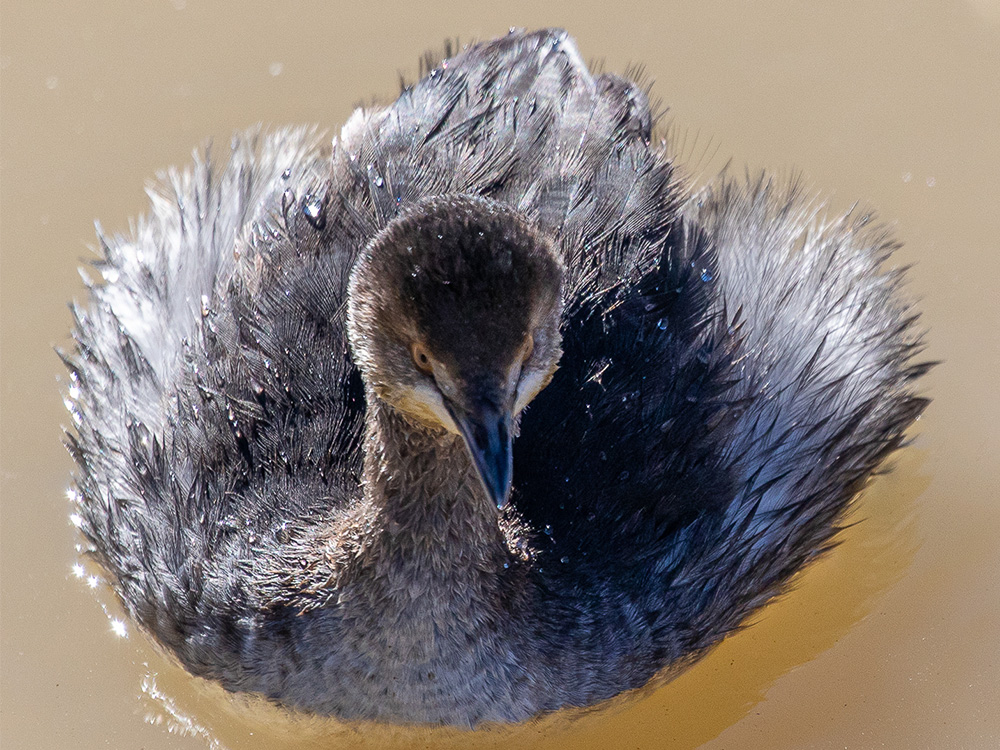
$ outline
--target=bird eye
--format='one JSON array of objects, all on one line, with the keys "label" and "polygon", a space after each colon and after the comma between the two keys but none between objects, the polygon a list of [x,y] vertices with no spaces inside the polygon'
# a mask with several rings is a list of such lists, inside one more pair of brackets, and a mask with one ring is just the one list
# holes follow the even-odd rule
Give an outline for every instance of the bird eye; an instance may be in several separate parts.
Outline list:
[{"label": "bird eye", "polygon": [[411,355],[416,366],[421,372],[432,375],[433,371],[431,358],[426,348],[418,342],[414,342],[411,346]]}]

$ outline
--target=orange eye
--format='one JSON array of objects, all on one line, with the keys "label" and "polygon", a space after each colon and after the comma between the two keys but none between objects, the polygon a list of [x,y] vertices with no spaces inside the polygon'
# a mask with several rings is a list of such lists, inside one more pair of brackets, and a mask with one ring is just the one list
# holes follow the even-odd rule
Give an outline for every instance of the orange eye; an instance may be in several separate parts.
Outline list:
[{"label": "orange eye", "polygon": [[418,342],[414,342],[411,346],[411,353],[414,363],[420,371],[426,374],[432,374],[433,371],[431,358],[426,348]]}]

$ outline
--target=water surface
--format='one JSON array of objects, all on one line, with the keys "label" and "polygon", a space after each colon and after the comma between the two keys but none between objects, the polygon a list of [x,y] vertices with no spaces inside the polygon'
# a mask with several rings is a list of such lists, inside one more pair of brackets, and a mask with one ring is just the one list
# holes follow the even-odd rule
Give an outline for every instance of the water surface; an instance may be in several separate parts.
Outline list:
[{"label": "water surface", "polygon": [[[990,0],[781,2],[449,3],[438,0],[372,9],[365,4],[93,0],[87,3],[4,1],[0,50],[2,306],[2,506],[2,702],[0,734],[4,748],[242,748],[408,746],[592,748],[801,748],[983,749],[1000,746],[1000,504],[998,498],[1000,327],[1000,6]],[[841,211],[860,200],[891,222],[904,245],[897,262],[915,264],[909,280],[930,329],[928,357],[945,361],[925,381],[935,401],[912,433],[916,441],[866,493],[840,547],[801,577],[796,588],[677,681],[583,716],[550,718],[525,727],[468,736],[442,730],[415,734],[289,718],[277,710],[230,701],[215,687],[187,677],[128,623],[113,633],[121,610],[90,567],[79,570],[65,494],[72,463],[60,443],[65,375],[52,346],[66,346],[70,319],[64,302],[84,294],[76,266],[91,255],[93,218],[115,232],[147,206],[141,187],[161,166],[187,163],[191,148],[212,136],[224,147],[231,132],[254,124],[315,122],[336,130],[357,102],[393,98],[399,69],[413,76],[419,54],[448,37],[493,37],[511,26],[563,25],[576,36],[585,59],[603,58],[609,71],[643,62],[655,96],[668,105],[678,148],[697,178],[709,177],[732,158],[732,169],[768,167],[784,178],[797,173]]]}]

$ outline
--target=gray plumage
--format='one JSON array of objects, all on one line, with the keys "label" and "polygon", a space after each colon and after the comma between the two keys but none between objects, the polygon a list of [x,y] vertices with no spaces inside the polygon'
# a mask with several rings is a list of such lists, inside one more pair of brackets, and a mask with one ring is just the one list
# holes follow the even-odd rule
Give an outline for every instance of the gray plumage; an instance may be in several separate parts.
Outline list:
[{"label": "gray plumage", "polygon": [[[695,196],[676,178],[666,148],[653,143],[647,97],[632,83],[611,75],[591,76],[564,32],[542,30],[475,45],[435,68],[388,107],[358,110],[333,143],[311,128],[236,137],[224,168],[197,155],[193,169],[162,178],[148,214],[127,235],[103,240],[102,282],[76,315],[71,391],[81,528],[129,613],[193,673],[297,708],[352,719],[473,725],[599,702],[702,654],[782,588],[794,573],[828,547],[839,517],[926,403],[914,393],[920,338],[900,293],[901,272],[881,268],[895,245],[884,229],[854,215],[830,221],[794,187],[724,177]],[[478,409],[494,416],[490,435],[458,430]],[[512,491],[502,463],[502,443],[514,434]]]}]

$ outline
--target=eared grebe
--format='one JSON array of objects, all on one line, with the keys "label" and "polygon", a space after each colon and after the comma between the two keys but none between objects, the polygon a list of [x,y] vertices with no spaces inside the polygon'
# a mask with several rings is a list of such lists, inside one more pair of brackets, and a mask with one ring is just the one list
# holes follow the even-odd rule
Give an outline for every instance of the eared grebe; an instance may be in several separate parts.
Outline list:
[{"label": "eared grebe", "polygon": [[796,188],[726,177],[693,196],[676,176],[664,145],[652,142],[650,105],[637,85],[613,75],[591,76],[565,32],[545,30],[473,45],[436,67],[388,107],[357,110],[334,143],[309,128],[238,137],[223,170],[198,157],[191,171],[170,174],[129,236],[103,240],[102,283],[76,312],[76,351],[68,355],[81,529],[129,613],[194,674],[304,710],[348,719],[463,724],[519,721],[545,711],[600,702],[704,653],[783,587],[794,573],[828,547],[843,511],[926,403],[914,393],[920,339],[912,312],[898,294],[902,272],[880,269],[895,245],[884,229],[853,215],[826,222]]}]

